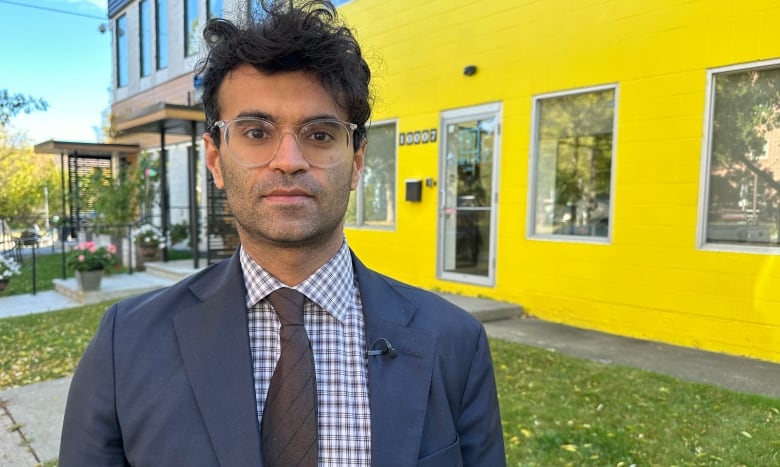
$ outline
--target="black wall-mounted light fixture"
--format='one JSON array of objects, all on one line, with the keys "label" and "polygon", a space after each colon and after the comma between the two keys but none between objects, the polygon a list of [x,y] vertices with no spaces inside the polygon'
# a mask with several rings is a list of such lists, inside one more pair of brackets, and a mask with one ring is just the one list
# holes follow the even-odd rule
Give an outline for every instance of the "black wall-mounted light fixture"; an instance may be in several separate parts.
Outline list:
[{"label": "black wall-mounted light fixture", "polygon": [[465,76],[473,76],[477,71],[477,67],[474,65],[469,65],[465,67],[464,66],[463,73]]}]

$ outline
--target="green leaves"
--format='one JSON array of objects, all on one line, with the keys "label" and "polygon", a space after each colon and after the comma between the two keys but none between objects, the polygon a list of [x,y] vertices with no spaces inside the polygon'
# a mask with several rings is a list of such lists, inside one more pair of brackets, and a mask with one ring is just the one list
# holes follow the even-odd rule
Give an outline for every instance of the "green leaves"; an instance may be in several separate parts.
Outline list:
[{"label": "green leaves", "polygon": [[31,142],[21,133],[14,133],[0,125],[0,218],[13,219],[32,215],[38,212],[43,205],[44,200],[43,189],[47,187],[49,194],[49,206],[53,213],[60,209],[60,180],[59,157],[34,153]]}]

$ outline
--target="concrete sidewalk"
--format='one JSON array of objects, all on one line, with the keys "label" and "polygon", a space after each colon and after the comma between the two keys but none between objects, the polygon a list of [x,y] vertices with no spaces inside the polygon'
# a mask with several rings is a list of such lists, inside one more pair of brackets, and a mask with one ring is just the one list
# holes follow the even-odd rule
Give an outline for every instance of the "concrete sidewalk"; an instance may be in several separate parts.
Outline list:
[{"label": "concrete sidewalk", "polygon": [[[630,366],[670,375],[685,380],[718,386],[740,392],[758,394],[780,399],[780,365],[771,363],[684,348],[579,329],[535,319],[521,317],[522,309],[516,305],[489,300],[448,295],[442,296],[467,310],[483,321],[489,336],[607,363]],[[0,456],[0,465],[9,467],[30,466],[57,459],[62,419],[67,391],[70,381],[69,377],[36,384],[0,391]],[[54,310],[58,306],[74,307],[80,305],[61,297],[39,294],[34,299],[30,297],[14,299],[18,301],[27,300],[36,304],[35,310],[42,311]],[[6,315],[5,310],[11,310],[9,298],[0,298],[0,317]],[[136,274],[136,281],[144,277]]]},{"label": "concrete sidewalk", "polygon": [[0,465],[7,467],[30,467],[48,461],[56,460],[58,456],[60,436],[67,393],[71,378],[69,377],[0,391]]},{"label": "concrete sidewalk", "polygon": [[780,399],[780,364],[637,339],[629,338],[557,324],[531,318],[523,318],[494,322],[484,323],[489,336],[592,360],[607,364],[614,364],[642,369],[675,377],[682,380],[716,386],[738,392],[754,394]]}]

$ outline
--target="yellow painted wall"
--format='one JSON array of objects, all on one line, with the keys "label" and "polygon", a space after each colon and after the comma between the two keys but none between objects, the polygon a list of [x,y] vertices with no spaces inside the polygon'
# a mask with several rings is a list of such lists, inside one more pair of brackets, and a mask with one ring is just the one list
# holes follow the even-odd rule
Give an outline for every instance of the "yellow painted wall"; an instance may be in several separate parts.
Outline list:
[{"label": "yellow painted wall", "polygon": [[[398,146],[397,222],[394,230],[346,229],[350,244],[368,265],[399,279],[428,288],[520,303],[531,314],[548,320],[625,335],[780,362],[780,258],[771,254],[730,253],[698,250],[696,236],[707,69],[780,57],[780,4],[775,0],[736,2],[732,0],[605,0],[540,1],[354,0],[339,8],[358,36],[373,65],[376,97],[374,120],[397,118],[399,132],[439,127],[441,111],[500,101],[503,110],[500,158],[496,286],[487,288],[436,279],[437,188],[424,188],[421,204],[403,201],[403,181],[408,178],[439,178],[438,144]],[[618,85],[617,118],[611,243],[605,245],[531,239],[526,236],[532,108],[534,95],[606,84]],[[461,74],[465,65],[477,65],[478,73],[470,78]]]}]

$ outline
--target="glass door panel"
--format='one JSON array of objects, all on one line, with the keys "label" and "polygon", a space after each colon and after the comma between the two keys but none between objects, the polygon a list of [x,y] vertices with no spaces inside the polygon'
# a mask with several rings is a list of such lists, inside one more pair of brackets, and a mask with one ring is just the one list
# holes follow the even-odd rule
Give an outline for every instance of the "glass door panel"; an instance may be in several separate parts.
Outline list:
[{"label": "glass door panel", "polygon": [[443,118],[443,148],[440,225],[440,275],[445,278],[481,283],[492,280],[493,275],[494,231],[495,168],[497,141],[498,113],[486,114],[475,116],[466,114],[459,118]]}]

